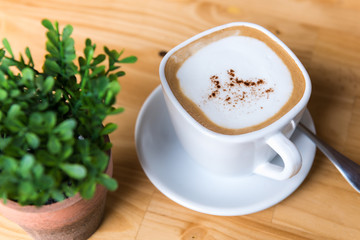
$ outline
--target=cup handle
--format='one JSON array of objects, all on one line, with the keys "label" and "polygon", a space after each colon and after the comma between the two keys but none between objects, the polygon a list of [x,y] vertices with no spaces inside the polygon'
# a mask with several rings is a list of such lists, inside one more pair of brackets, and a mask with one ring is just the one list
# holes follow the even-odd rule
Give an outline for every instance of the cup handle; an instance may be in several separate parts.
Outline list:
[{"label": "cup handle", "polygon": [[269,162],[261,165],[255,169],[254,173],[277,180],[283,180],[288,179],[297,174],[301,167],[302,163],[302,159],[300,154],[293,142],[292,142],[280,132],[266,139],[266,142],[271,148],[277,152],[282,159],[285,167],[278,166]]}]

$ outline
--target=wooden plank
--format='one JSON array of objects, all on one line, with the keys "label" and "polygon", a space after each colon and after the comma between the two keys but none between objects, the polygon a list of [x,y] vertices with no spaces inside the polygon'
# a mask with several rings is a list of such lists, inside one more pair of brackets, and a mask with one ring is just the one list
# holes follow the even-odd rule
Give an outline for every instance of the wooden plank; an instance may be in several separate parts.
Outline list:
[{"label": "wooden plank", "polygon": [[222,239],[226,240],[243,239],[311,239],[311,236],[306,237],[307,233],[290,229],[290,233],[286,230],[279,228],[274,224],[272,224],[272,217],[274,208],[270,208],[261,212],[247,216],[237,217],[225,217],[200,214],[185,208],[173,202],[160,193],[156,192],[149,207],[136,240],[150,240],[155,239],[159,240],[172,239]]}]

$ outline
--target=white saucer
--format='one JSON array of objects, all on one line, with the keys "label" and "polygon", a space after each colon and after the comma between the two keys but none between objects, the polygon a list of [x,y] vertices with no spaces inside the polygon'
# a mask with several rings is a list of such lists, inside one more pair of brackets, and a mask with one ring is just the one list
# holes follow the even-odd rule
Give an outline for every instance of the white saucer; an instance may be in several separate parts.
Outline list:
[{"label": "white saucer", "polygon": [[[296,190],[306,177],[313,163],[316,147],[307,137],[298,131],[294,133],[292,140],[302,154],[303,162],[300,172],[289,180],[281,181],[272,180],[255,174],[244,177],[222,177],[211,173],[199,166],[183,149],[176,136],[169,117],[160,85],[151,94],[145,102],[138,116],[135,133],[137,153],[141,164],[150,181],[166,196],[181,205],[190,209],[207,214],[228,216],[250,214],[270,207],[280,202]],[[315,130],[312,118],[307,110],[302,120],[311,130]],[[273,162],[281,162],[280,159],[275,158]]]}]

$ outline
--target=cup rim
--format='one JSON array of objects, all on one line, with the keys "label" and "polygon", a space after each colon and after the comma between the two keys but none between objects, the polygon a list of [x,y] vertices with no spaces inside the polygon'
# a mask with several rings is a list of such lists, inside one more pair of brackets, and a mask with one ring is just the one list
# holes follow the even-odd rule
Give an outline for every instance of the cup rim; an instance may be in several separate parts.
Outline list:
[{"label": "cup rim", "polygon": [[[310,98],[312,88],[310,78],[304,66],[293,52],[276,36],[268,30],[261,26],[253,23],[245,22],[233,22],[227,24],[221,25],[204,31],[188,39],[171,49],[163,58],[159,67],[159,73],[161,84],[163,91],[177,110],[179,111],[184,118],[198,130],[209,137],[220,138],[224,140],[237,140],[237,141],[254,139],[272,134],[278,131],[292,120],[299,113],[305,108]],[[192,42],[214,32],[224,29],[229,28],[234,26],[246,26],[257,29],[264,33],[281,46],[296,63],[304,77],[305,83],[305,88],[303,96],[296,105],[279,119],[263,128],[247,133],[232,135],[222,134],[208,129],[196,121],[183,107],[178,101],[172,92],[165,76],[165,66],[169,58],[178,50],[186,46]]]}]

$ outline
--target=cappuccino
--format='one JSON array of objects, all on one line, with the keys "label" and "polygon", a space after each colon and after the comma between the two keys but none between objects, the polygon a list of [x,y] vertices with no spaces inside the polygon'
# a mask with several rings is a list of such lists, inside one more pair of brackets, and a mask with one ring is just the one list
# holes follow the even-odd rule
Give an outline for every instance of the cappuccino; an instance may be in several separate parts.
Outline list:
[{"label": "cappuccino", "polygon": [[305,92],[305,80],[300,69],[292,58],[279,44],[264,33],[257,29],[246,26],[234,26],[214,32],[188,44],[171,55],[165,66],[165,76],[170,87],[175,96],[186,111],[198,122],[207,128],[215,132],[232,135],[246,133],[258,130],[278,120],[299,102]]}]

